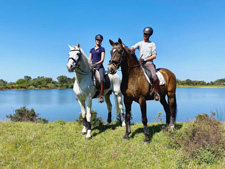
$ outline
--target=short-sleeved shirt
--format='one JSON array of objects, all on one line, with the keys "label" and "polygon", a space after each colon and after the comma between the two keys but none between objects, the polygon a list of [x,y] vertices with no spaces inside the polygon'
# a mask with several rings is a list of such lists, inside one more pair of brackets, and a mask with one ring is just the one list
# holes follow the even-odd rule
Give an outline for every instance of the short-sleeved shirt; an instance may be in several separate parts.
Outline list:
[{"label": "short-sleeved shirt", "polygon": [[100,46],[99,48],[95,50],[95,48],[92,48],[90,51],[90,52],[92,55],[92,62],[97,62],[101,60],[101,53],[104,52],[105,52],[105,48]]},{"label": "short-sleeved shirt", "polygon": [[[151,42],[146,42],[142,41],[137,43],[133,46],[131,46],[135,49],[139,49],[139,56],[143,59],[147,58],[154,55],[155,56],[157,55],[156,48],[156,47],[155,43],[150,41]],[[148,62],[152,62],[154,61],[150,61]]]}]

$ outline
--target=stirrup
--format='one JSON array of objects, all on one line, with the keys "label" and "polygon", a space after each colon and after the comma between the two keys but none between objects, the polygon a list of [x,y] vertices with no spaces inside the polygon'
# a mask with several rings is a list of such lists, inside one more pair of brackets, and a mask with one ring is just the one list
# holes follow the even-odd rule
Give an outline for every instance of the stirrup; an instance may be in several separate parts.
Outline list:
[{"label": "stirrup", "polygon": [[[155,101],[160,101],[160,96],[157,91],[156,93],[155,91],[154,98]],[[156,96],[158,96],[158,99],[155,99]]]},{"label": "stirrup", "polygon": [[102,103],[104,102],[104,97],[102,96],[100,96],[99,102]]}]

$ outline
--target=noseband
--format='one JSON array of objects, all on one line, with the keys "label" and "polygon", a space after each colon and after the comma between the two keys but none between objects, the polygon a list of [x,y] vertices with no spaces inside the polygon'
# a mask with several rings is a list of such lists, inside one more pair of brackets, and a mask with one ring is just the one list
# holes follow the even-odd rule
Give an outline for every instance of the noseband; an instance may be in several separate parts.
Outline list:
[{"label": "noseband", "polygon": [[77,53],[78,55],[79,56],[77,60],[76,61],[73,57],[69,57],[68,62],[70,59],[74,61],[75,65],[74,67],[72,64],[72,71],[76,69],[77,68],[82,72],[76,72],[83,75],[87,74],[87,72],[86,72],[80,68],[79,67],[80,62],[82,57],[81,56],[81,50],[80,49],[78,50],[75,49],[70,51],[79,51],[79,53]]},{"label": "noseband", "polygon": [[[122,49],[122,55],[121,53],[119,61],[116,61],[112,59],[109,61],[109,65],[112,64],[116,67],[117,70],[120,66],[122,61],[122,57],[124,56],[124,49],[122,46],[123,51]],[[120,47],[113,47],[112,51],[113,50],[115,49],[116,50]],[[112,58],[114,58],[114,53],[115,53],[114,51]]]}]

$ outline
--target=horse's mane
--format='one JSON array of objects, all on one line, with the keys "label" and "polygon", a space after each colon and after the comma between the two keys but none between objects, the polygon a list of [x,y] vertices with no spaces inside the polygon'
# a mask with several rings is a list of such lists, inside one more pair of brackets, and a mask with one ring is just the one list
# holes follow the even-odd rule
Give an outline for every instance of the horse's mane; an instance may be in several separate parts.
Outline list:
[{"label": "horse's mane", "polygon": [[131,50],[124,44],[122,45],[125,50],[125,52],[131,56],[131,57],[136,58],[137,62],[138,61],[137,57],[135,53],[131,53]]},{"label": "horse's mane", "polygon": [[88,64],[90,68],[91,67],[91,63],[86,55],[81,47],[79,48],[76,46],[74,46],[74,49],[76,49],[80,50],[82,54],[84,57],[83,57]]}]

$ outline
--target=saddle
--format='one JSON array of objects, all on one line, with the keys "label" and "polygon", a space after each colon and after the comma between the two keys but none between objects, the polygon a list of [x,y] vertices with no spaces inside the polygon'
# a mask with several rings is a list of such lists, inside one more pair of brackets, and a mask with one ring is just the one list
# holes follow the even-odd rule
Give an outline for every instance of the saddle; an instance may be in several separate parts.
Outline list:
[{"label": "saddle", "polygon": [[[152,75],[151,71],[143,66],[142,67],[144,70],[147,81],[152,85],[153,85],[153,82]],[[156,74],[159,80],[159,85],[165,85],[165,80],[163,76],[159,70],[161,69],[156,69]]]},{"label": "saddle", "polygon": [[[99,71],[94,68],[92,70],[92,76],[95,88],[98,90],[100,90],[101,86],[100,85],[100,76]],[[104,89],[106,89],[110,88],[110,80],[107,72],[105,72],[104,77]]]},{"label": "saddle", "polygon": [[147,77],[145,78],[149,78],[147,80],[151,83],[149,84],[153,84],[153,81],[152,74],[150,70],[143,66],[141,67],[143,68],[145,73]]}]

